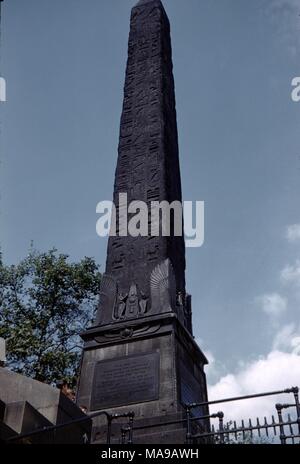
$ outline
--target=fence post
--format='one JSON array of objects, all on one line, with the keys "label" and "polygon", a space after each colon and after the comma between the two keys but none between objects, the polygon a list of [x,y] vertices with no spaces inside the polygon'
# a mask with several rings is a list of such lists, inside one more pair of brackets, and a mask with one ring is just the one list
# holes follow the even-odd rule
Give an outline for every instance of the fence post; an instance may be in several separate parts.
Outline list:
[{"label": "fence post", "polygon": [[221,432],[220,435],[220,441],[223,445],[225,440],[224,427],[224,414],[223,412],[219,412],[218,414],[219,420],[219,431]]},{"label": "fence post", "polygon": [[131,412],[129,418],[129,437],[128,444],[133,444],[133,426],[134,416],[135,416],[134,412]]},{"label": "fence post", "polygon": [[113,416],[109,415],[107,417],[107,444],[110,444],[111,440],[111,431],[112,421],[112,417]]},{"label": "fence post", "polygon": [[300,433],[300,411],[299,394],[299,389],[300,388],[296,387],[294,389],[294,395],[296,407],[297,415],[298,429],[299,435]]},{"label": "fence post", "polygon": [[124,445],[126,440],[126,436],[129,429],[125,427],[122,427],[121,432],[121,444]]},{"label": "fence post", "polygon": [[186,405],[186,409],[187,423],[187,429],[186,438],[187,444],[191,444],[191,410],[190,406]]},{"label": "fence post", "polygon": [[280,426],[280,436],[281,444],[284,445],[286,444],[286,437],[284,427],[282,412],[283,406],[280,404],[276,404],[276,408],[278,413],[279,422]]}]

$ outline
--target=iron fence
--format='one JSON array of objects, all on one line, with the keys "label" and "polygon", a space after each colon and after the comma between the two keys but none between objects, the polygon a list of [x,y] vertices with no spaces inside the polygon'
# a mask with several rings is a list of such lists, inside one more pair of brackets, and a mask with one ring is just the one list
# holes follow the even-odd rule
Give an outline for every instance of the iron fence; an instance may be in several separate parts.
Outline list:
[{"label": "iron fence", "polygon": [[[231,398],[201,403],[195,403],[186,405],[187,426],[187,444],[203,443],[224,444],[253,443],[270,443],[271,437],[274,442],[277,438],[283,444],[300,444],[300,418],[299,387],[294,387],[285,390]],[[193,421],[205,418],[193,418],[193,411],[202,406],[210,407],[218,404],[231,403],[239,401],[245,401],[258,398],[276,396],[280,395],[293,395],[293,402],[284,404],[278,403],[274,407],[277,413],[276,420],[274,415],[268,420],[265,416],[263,419],[257,418],[254,424],[252,419],[245,420],[241,420],[239,425],[236,420],[225,422],[225,416],[223,412],[219,412],[209,415],[210,425],[208,430],[203,430],[197,433],[192,433],[192,427]],[[217,419],[218,421],[216,426],[213,421]],[[283,413],[288,411],[287,415]]]}]

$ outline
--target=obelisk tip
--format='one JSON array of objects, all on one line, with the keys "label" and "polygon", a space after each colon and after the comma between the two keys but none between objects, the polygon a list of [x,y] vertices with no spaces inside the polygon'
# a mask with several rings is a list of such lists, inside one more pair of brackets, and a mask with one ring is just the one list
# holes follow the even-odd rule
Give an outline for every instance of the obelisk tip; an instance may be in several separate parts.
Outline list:
[{"label": "obelisk tip", "polygon": [[161,3],[161,0],[139,0],[136,5],[136,6],[140,6],[145,5],[149,3]]}]

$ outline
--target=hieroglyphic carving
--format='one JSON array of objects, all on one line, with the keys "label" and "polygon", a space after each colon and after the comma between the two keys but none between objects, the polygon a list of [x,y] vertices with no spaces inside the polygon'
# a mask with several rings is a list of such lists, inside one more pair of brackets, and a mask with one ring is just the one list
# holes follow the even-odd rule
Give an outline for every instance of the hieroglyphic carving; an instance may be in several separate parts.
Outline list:
[{"label": "hieroglyphic carving", "polygon": [[119,293],[117,301],[116,306],[113,310],[113,319],[118,320],[122,320],[136,318],[143,316],[147,313],[148,307],[148,298],[143,291],[139,291],[136,284],[131,284],[130,288],[128,293]]},{"label": "hieroglyphic carving", "polygon": [[170,311],[175,310],[176,300],[176,285],[174,273],[172,265],[169,259],[156,266],[152,272],[150,277],[151,299],[151,303],[153,311],[158,312],[166,312]]},{"label": "hieroglyphic carving", "polygon": [[111,276],[104,274],[101,281],[100,292],[97,320],[98,323],[103,323],[104,321],[103,319],[108,312],[110,312],[114,315],[117,293],[117,284],[114,278]]},{"label": "hieroglyphic carving", "polygon": [[[181,201],[181,187],[179,165],[174,84],[169,22],[161,2],[157,0],[138,3],[132,11],[123,105],[120,128],[120,134],[114,192],[114,200],[117,212],[117,234],[119,230],[118,218],[119,208],[118,201],[119,193],[127,193],[128,201],[138,200],[145,201],[149,206],[152,201]],[[176,279],[175,290],[185,292],[185,258],[184,241],[182,237],[150,237],[113,237],[109,238],[106,272],[114,277],[118,285],[119,297],[114,314],[109,309],[105,321],[113,317],[114,322],[128,316],[129,304],[132,317],[140,317],[141,313],[149,314],[154,310],[147,299],[141,297],[141,292],[150,296],[150,277],[152,272],[160,263],[169,258],[172,262]],[[133,281],[137,290],[131,287]],[[159,311],[158,306],[154,311]]]},{"label": "hieroglyphic carving", "polygon": [[149,312],[149,298],[143,291],[138,288],[136,284],[131,284],[127,292],[120,291],[114,277],[104,274],[102,278],[100,290],[100,297],[96,322],[96,325],[106,325],[114,321],[121,321],[143,317]]},{"label": "hieroglyphic carving", "polygon": [[120,329],[112,330],[104,332],[102,335],[98,335],[93,339],[98,343],[103,344],[104,342],[108,342],[115,341],[143,336],[146,334],[148,335],[156,333],[162,328],[160,322],[155,324],[129,325],[125,328]]}]

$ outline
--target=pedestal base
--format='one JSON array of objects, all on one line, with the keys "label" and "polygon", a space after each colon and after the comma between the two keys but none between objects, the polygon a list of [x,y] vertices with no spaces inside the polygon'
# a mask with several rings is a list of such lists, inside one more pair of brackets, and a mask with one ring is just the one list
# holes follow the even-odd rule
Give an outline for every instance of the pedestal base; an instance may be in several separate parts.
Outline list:
[{"label": "pedestal base", "polygon": [[[203,370],[207,360],[189,333],[178,320],[174,312],[160,316],[144,318],[122,324],[91,329],[82,335],[85,342],[77,400],[78,405],[85,408],[91,413],[106,411],[111,414],[123,414],[133,410],[135,414],[134,427],[134,443],[151,444],[157,443],[180,444],[186,443],[185,404],[195,402],[207,402],[206,376]],[[102,416],[93,420],[93,431],[92,435],[94,443],[106,443],[107,426],[105,417]],[[126,421],[122,420],[112,426],[112,442],[119,443],[122,439],[122,426],[126,426]],[[198,418],[207,414],[207,408],[200,408],[194,412]],[[205,429],[210,425],[203,420],[196,423]]]}]

